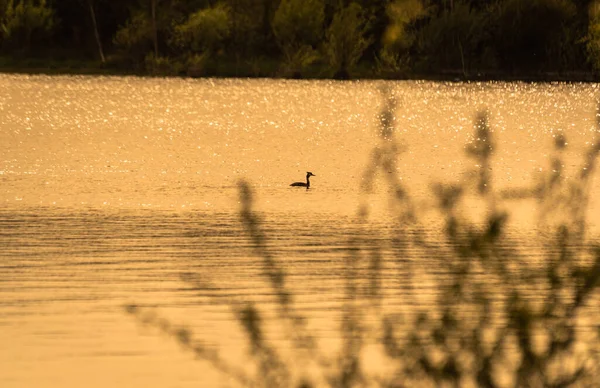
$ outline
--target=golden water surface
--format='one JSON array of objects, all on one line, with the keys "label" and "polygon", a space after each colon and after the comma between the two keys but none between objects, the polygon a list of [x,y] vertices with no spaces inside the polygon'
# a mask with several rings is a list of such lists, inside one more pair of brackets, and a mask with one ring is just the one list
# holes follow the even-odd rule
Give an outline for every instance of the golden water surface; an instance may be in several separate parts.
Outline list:
[{"label": "golden water surface", "polygon": [[[407,309],[402,290],[407,281],[403,259],[417,261],[424,271],[445,272],[440,258],[396,244],[398,223],[385,176],[394,176],[420,210],[422,229],[435,243],[444,244],[431,187],[436,182],[467,184],[469,171],[481,167],[464,152],[475,141],[474,118],[478,111],[487,111],[495,146],[490,168],[493,190],[528,189],[548,170],[556,136],[563,133],[568,143],[562,157],[565,180],[581,174],[587,150],[598,138],[595,115],[598,87],[594,84],[379,82],[352,82],[214,79],[199,80],[121,77],[85,77],[0,75],[0,345],[0,387],[146,387],[237,386],[236,379],[196,356],[151,322],[146,324],[126,312],[126,305],[140,306],[174,325],[188,328],[198,342],[240,369],[253,369],[248,341],[235,314],[235,304],[251,301],[264,308],[266,331],[271,341],[285,343],[286,334],[276,320],[276,293],[264,276],[263,259],[256,251],[240,218],[239,181],[247,181],[253,193],[253,209],[259,215],[269,251],[286,272],[286,285],[293,292],[296,309],[306,316],[308,328],[326,354],[340,348],[341,307],[347,299],[347,257],[355,238],[363,242],[362,250],[379,249],[383,257],[379,277],[385,298],[384,311]],[[522,241],[532,261],[545,253],[533,198],[501,203],[511,214],[505,244]],[[392,170],[379,169],[373,189],[367,194],[361,187],[375,150],[385,148],[387,143],[397,145],[398,157]],[[384,83],[393,97],[393,138],[380,138],[380,126],[385,97],[381,91]],[[598,225],[599,207],[594,194],[600,192],[598,179],[592,181],[588,227],[591,236]],[[419,286],[420,304],[432,303],[439,286],[424,276]],[[364,348],[364,361],[378,372],[386,366],[376,346]],[[290,182],[303,181],[308,170],[315,174],[309,189],[289,187]],[[479,204],[475,199],[462,210],[477,222]],[[356,222],[360,204],[370,209],[367,217]]]}]

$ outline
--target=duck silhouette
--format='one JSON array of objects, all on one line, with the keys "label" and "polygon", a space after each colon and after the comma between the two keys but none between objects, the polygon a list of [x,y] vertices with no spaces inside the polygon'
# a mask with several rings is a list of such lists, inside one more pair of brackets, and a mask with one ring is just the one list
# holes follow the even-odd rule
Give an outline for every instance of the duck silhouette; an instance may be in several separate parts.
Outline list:
[{"label": "duck silhouette", "polygon": [[309,178],[312,176],[317,176],[311,172],[307,172],[306,179],[306,183],[302,182],[295,182],[290,185],[290,186],[297,187],[305,187],[308,189],[310,186],[310,182]]}]

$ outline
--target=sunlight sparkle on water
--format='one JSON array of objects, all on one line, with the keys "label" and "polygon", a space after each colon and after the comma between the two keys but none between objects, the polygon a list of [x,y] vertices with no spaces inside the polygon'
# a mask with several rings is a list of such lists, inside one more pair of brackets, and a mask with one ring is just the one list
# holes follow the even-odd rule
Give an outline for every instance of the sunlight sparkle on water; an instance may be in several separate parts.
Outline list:
[{"label": "sunlight sparkle on water", "polygon": [[[0,84],[7,93],[0,106],[5,115],[0,118],[0,169],[11,184],[0,193],[2,202],[14,201],[15,193],[22,193],[22,203],[52,204],[58,194],[64,203],[102,205],[107,202],[134,207],[151,202],[166,207],[185,205],[191,195],[198,199],[220,197],[216,204],[228,209],[232,204],[233,192],[224,196],[216,189],[235,186],[236,179],[260,177],[265,180],[255,183],[284,187],[310,169],[319,170],[320,201],[315,205],[324,209],[340,206],[339,186],[356,196],[359,186],[353,177],[360,176],[369,156],[368,150],[378,141],[376,127],[381,101],[377,82],[355,82],[352,88],[330,81],[305,82],[261,80],[198,80],[101,77],[57,77],[1,75]],[[550,149],[552,136],[559,130],[565,131],[573,161],[568,165],[576,165],[582,146],[592,143],[596,133],[593,100],[596,86],[583,84],[556,84],[395,82],[393,91],[399,106],[393,119],[404,153],[400,153],[398,168],[404,178],[424,194],[431,180],[458,178],[461,173],[456,167],[464,165],[463,147],[473,140],[472,117],[477,110],[487,109],[498,146],[496,171],[511,171],[509,181],[528,179],[543,167],[538,152],[540,147]],[[347,212],[352,213],[355,200],[347,201]]]}]

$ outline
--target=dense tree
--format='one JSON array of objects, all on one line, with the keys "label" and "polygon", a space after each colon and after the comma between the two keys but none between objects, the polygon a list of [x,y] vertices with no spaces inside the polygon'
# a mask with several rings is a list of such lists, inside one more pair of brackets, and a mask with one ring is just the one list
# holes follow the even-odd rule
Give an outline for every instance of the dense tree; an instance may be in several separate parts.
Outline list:
[{"label": "dense tree", "polygon": [[[600,19],[597,0],[119,0],[0,0],[0,55],[5,63],[29,57],[42,57],[60,61],[75,59],[93,60],[106,66],[141,71],[155,69],[157,64],[170,69],[167,73],[185,73],[192,62],[196,68],[211,64],[199,74],[245,75],[255,74],[276,75],[333,75],[346,78],[353,71],[365,75],[397,76],[410,73],[431,74],[446,72],[471,76],[476,74],[533,75],[551,72],[589,72],[594,68],[600,75]],[[366,66],[355,67],[362,60]]]}]

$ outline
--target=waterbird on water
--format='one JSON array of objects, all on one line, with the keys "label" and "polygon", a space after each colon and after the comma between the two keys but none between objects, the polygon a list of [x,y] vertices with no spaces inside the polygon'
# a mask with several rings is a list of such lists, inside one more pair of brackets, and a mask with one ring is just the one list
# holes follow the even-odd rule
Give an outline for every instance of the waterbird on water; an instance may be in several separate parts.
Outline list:
[{"label": "waterbird on water", "polygon": [[310,176],[316,176],[311,172],[307,172],[306,179],[306,183],[302,182],[295,182],[290,185],[290,186],[299,187],[305,187],[308,189],[310,186],[310,182],[309,180]]}]

